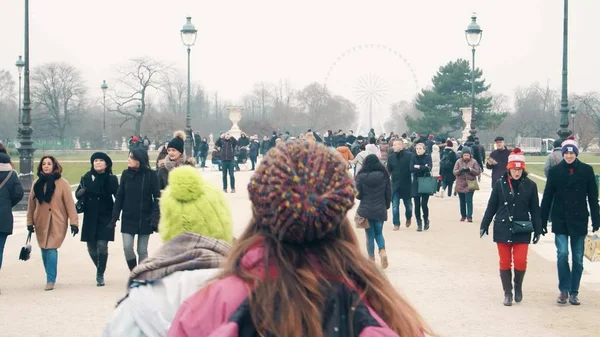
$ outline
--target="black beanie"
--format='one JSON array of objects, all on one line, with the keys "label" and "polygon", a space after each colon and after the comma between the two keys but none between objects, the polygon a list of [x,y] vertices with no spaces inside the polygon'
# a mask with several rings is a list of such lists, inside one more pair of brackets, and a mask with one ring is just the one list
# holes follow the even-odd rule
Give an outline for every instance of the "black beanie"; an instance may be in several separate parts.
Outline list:
[{"label": "black beanie", "polygon": [[184,142],[186,138],[185,132],[180,130],[174,133],[174,137],[169,143],[167,147],[168,148],[173,148],[183,154],[184,152]]}]

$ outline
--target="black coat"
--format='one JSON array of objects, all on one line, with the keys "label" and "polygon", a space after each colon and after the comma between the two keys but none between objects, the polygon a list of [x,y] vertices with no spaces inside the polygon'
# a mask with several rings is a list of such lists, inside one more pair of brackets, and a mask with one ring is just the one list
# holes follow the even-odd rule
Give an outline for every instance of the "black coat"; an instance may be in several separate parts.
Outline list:
[{"label": "black coat", "polygon": [[228,141],[224,138],[219,138],[215,144],[216,147],[220,148],[220,154],[219,159],[222,161],[233,161],[234,159],[235,154],[235,150],[238,144],[237,140],[235,138],[231,137]]},{"label": "black coat", "polygon": [[160,216],[158,205],[158,201],[160,197],[160,192],[158,178],[155,171],[133,171],[127,168],[122,174],[120,183],[113,208],[113,219],[118,219],[122,210],[121,225],[121,232],[129,234],[151,234],[154,229],[152,225],[153,222],[157,223]]},{"label": "black coat", "polygon": [[487,168],[492,170],[492,187],[494,187],[497,180],[501,178],[506,171],[506,167],[508,163],[508,158],[511,152],[507,147],[503,150],[495,150],[489,154],[489,158],[494,159],[497,163],[496,165],[492,165],[486,164]]},{"label": "black coat", "polygon": [[199,146],[199,148],[200,156],[204,157],[207,156],[209,149],[209,145],[206,141],[202,141]]},{"label": "black coat", "polygon": [[85,194],[77,199],[83,199],[85,204],[81,236],[81,241],[86,242],[94,242],[99,240],[114,241],[115,228],[108,228],[113,216],[113,196],[117,194],[119,185],[117,177],[113,175],[107,176],[108,182],[104,187],[96,186],[97,179],[92,180],[92,172],[87,172],[81,179],[80,184],[77,189],[76,195],[81,188],[85,189]]},{"label": "black coat", "polygon": [[401,199],[411,198],[411,176],[410,165],[413,154],[406,149],[397,153],[393,152],[388,156],[387,168],[391,175],[392,179],[392,194],[399,193]]},{"label": "black coat", "polygon": [[[418,178],[431,175],[432,162],[432,158],[429,154],[425,153],[424,155],[419,156],[415,154],[412,157],[411,161],[410,168],[412,175],[411,196],[416,197],[419,195],[418,190]],[[417,165],[421,166],[418,169],[413,166]]]},{"label": "black coat", "polygon": [[[552,226],[552,232],[559,235],[582,236],[587,235],[588,231],[588,220],[591,212],[592,225],[597,226],[600,224],[600,219],[598,201],[598,188],[595,181],[594,169],[591,166],[576,159],[574,163],[569,165],[564,160],[550,169],[542,200],[542,221],[545,229],[551,210]],[[573,174],[570,174],[570,169],[573,169]],[[589,213],[587,204],[589,204]]]},{"label": "black coat", "polygon": [[0,233],[4,233],[9,235],[13,233],[13,219],[12,208],[23,198],[24,190],[16,172],[12,170],[10,171],[0,171],[0,184],[6,177],[12,171],[12,175],[7,181],[5,185],[0,190]]},{"label": "black coat", "polygon": [[361,217],[377,221],[387,221],[387,211],[390,207],[392,196],[391,183],[389,178],[382,172],[377,172],[359,173],[356,177],[356,185],[358,192],[357,199],[361,201],[358,208],[357,212]]},{"label": "black coat", "polygon": [[505,173],[495,184],[493,189],[483,218],[479,229],[488,229],[491,222],[494,221],[493,236],[494,242],[503,243],[531,243],[531,234],[512,234],[511,225],[509,214],[512,214],[513,220],[520,221],[532,221],[536,235],[542,233],[542,225],[537,186],[535,182],[528,178],[526,172],[517,183],[513,182],[513,188],[516,194],[511,193],[508,182],[508,173]]},{"label": "black coat", "polygon": [[254,141],[254,140],[250,143],[249,150],[249,157],[254,158],[258,157],[260,149],[260,144],[258,141]]},{"label": "black coat", "polygon": [[452,150],[448,149],[444,149],[443,154],[440,160],[440,166],[439,173],[442,177],[442,181],[447,185],[451,184],[455,182],[456,178],[453,172],[454,167],[457,160],[457,154]]}]

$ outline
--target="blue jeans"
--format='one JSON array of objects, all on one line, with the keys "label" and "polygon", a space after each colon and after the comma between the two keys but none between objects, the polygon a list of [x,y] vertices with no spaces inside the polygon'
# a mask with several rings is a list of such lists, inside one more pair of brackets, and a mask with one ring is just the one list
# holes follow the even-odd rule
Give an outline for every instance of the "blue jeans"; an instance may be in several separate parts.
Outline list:
[{"label": "blue jeans", "polygon": [[8,235],[7,233],[0,233],[0,270],[2,266],[3,257],[3,253],[5,245]]},{"label": "blue jeans", "polygon": [[41,252],[42,258],[46,274],[47,283],[56,283],[57,273],[58,257],[58,253],[57,249],[43,249],[42,247]]},{"label": "blue jeans", "polygon": [[[562,292],[568,292],[573,295],[578,295],[580,283],[584,267],[583,266],[583,261],[585,242],[585,236],[575,236],[561,235],[555,234],[555,245],[557,249],[557,265],[559,281],[559,290]],[[572,255],[572,270],[570,270],[569,261],[569,238],[570,242]]]},{"label": "blue jeans", "polygon": [[376,242],[379,249],[385,249],[385,240],[383,236],[383,221],[377,221],[368,219],[369,223],[369,228],[365,229],[366,237],[367,251],[370,258],[375,256],[374,246],[374,242]]},{"label": "blue jeans", "polygon": [[221,166],[222,164],[222,172],[223,190],[227,190],[227,177],[229,174],[229,177],[231,189],[235,189],[235,178],[234,173],[236,165],[237,164],[232,161],[222,161]]},{"label": "blue jeans", "polygon": [[470,192],[466,193],[458,193],[460,205],[460,209],[461,217],[463,218],[472,219],[473,215],[473,198],[474,192]]},{"label": "blue jeans", "polygon": [[201,164],[201,168],[205,168],[206,166],[206,162],[207,156],[205,155],[201,155],[200,158]]},{"label": "blue jeans", "polygon": [[[393,226],[400,226],[400,215],[399,211],[400,207],[400,192],[394,192],[392,199],[392,204]],[[412,203],[410,197],[402,199],[405,207],[405,215],[407,220],[410,220],[412,216]]]},{"label": "blue jeans", "polygon": [[448,189],[447,190],[447,194],[449,198],[450,197],[452,196],[453,187],[453,183],[448,183],[448,184],[443,181],[442,180],[442,184],[441,188],[444,190]]}]

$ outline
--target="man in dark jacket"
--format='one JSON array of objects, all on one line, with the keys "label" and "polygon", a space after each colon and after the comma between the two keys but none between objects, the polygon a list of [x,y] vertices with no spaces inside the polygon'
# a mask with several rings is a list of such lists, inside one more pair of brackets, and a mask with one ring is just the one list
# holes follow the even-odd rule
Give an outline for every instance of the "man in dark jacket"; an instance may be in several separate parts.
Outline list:
[{"label": "man in dark jacket", "polygon": [[3,252],[7,238],[7,237],[13,233],[13,218],[12,209],[23,197],[24,192],[20,181],[17,174],[12,167],[10,157],[6,154],[0,152],[0,269],[1,269],[3,257]]},{"label": "man in dark jacket", "polygon": [[493,189],[495,183],[506,171],[506,167],[508,163],[508,158],[511,151],[507,149],[504,142],[504,138],[499,136],[495,138],[496,148],[490,155],[486,163],[486,168],[492,170],[492,182],[491,184]]},{"label": "man in dark jacket", "polygon": [[406,225],[407,229],[411,224],[412,212],[411,189],[411,176],[410,167],[412,156],[412,154],[405,149],[405,144],[403,140],[398,139],[393,142],[393,153],[388,157],[387,168],[392,177],[392,207],[394,231],[400,230],[400,220],[399,205],[400,199],[402,199],[405,207]]},{"label": "man in dark jacket", "polygon": [[227,194],[227,174],[229,173],[230,182],[231,188],[231,193],[235,193],[235,179],[234,175],[235,167],[235,150],[238,144],[237,140],[233,137],[227,132],[220,137],[215,144],[215,146],[221,149],[220,155],[222,171],[223,191]]},{"label": "man in dark jacket", "polygon": [[474,149],[476,149],[478,156],[478,158],[475,158],[478,163],[480,166],[483,173],[484,165],[483,167],[483,162],[485,162],[485,148],[484,146],[480,144],[480,141],[478,137],[475,137],[475,142]]},{"label": "man in dark jacket", "polygon": [[[555,243],[557,250],[557,264],[560,294],[557,301],[560,304],[566,304],[568,299],[571,305],[580,305],[578,297],[580,281],[582,275],[585,238],[588,232],[588,219],[591,214],[593,232],[599,231],[600,223],[600,218],[598,202],[598,189],[595,179],[593,168],[577,159],[579,152],[578,145],[575,140],[571,137],[562,143],[562,151],[563,161],[550,169],[541,204],[543,233],[547,233],[547,224],[550,213],[552,217],[552,231],[555,235]],[[569,240],[572,252],[572,271],[570,268],[568,259],[569,253]]]}]

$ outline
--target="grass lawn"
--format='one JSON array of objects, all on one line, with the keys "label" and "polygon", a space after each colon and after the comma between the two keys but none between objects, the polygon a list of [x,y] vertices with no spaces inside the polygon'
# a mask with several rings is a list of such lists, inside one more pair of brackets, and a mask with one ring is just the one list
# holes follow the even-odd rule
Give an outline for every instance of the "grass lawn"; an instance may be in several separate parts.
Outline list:
[{"label": "grass lawn", "polygon": [[[579,159],[584,162],[589,163],[600,163],[600,156],[596,155],[588,154],[580,154]],[[541,162],[541,163],[545,162],[546,158],[546,156],[527,156],[526,158],[527,162]],[[543,168],[542,170],[542,176],[543,174]]]},{"label": "grass lawn", "polygon": [[[79,183],[80,179],[84,174],[90,170],[91,166],[88,162],[83,163],[66,163],[63,165],[63,172],[62,177],[68,181],[71,185],[75,185]],[[118,176],[127,167],[127,163],[113,163],[113,173]],[[17,173],[19,169],[19,164],[18,159],[15,163]],[[37,169],[37,162],[35,162],[34,171]]]}]

